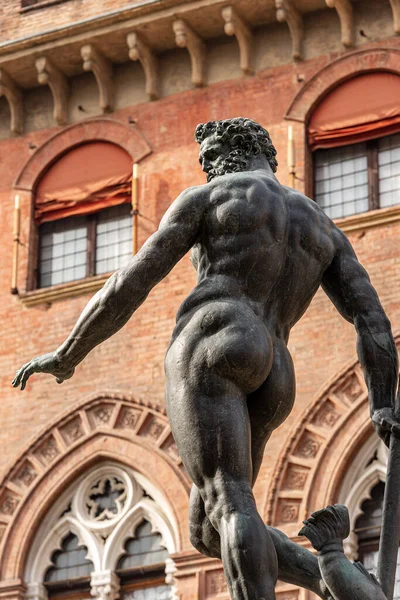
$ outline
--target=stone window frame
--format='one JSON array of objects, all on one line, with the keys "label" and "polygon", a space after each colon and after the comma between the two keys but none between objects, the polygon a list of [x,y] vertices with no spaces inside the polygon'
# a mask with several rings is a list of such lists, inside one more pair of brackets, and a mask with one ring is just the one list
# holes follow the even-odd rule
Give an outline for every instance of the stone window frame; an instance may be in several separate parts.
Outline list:
[{"label": "stone window frame", "polygon": [[33,220],[35,189],[39,180],[49,167],[59,158],[75,147],[89,142],[104,141],[118,145],[130,155],[133,163],[139,163],[151,154],[152,150],[148,142],[136,124],[126,124],[113,118],[103,117],[95,117],[76,124],[67,126],[51,137],[34,152],[25,164],[17,177],[12,190],[12,200],[18,194],[20,198],[20,207],[22,228],[20,238],[20,259],[18,273],[18,295],[21,301],[25,306],[50,305],[52,302],[84,294],[92,294],[102,287],[110,274],[96,275],[83,279],[46,288],[35,289],[37,254],[37,227]]},{"label": "stone window frame", "polygon": [[[78,537],[79,545],[87,547],[86,558],[92,562],[94,570],[91,574],[90,582],[91,594],[99,598],[105,589],[109,590],[108,600],[116,600],[121,588],[119,578],[116,573],[118,562],[124,552],[126,541],[134,536],[136,530],[145,518],[151,525],[153,532],[159,533],[169,554],[173,554],[178,550],[173,526],[168,517],[169,508],[161,506],[167,502],[158,494],[154,501],[154,487],[145,477],[134,470],[109,461],[105,461],[87,471],[71,484],[52,507],[40,525],[33,541],[26,565],[24,579],[27,584],[26,598],[30,600],[47,600],[48,592],[44,581],[46,572],[52,564],[52,557],[55,551],[61,548],[62,542],[70,532]],[[126,500],[122,511],[113,519],[100,523],[90,518],[84,508],[88,492],[92,484],[102,478],[115,477],[125,482],[127,491]],[[147,569],[147,574],[137,582],[129,582],[131,587],[148,586],[151,582],[158,586],[161,581],[161,574],[158,565],[156,570]],[[167,558],[165,562],[163,581],[169,585],[175,569],[173,559]],[[174,586],[171,585],[171,599],[175,596]]]},{"label": "stone window frame", "polygon": [[[318,70],[304,84],[295,95],[285,115],[287,122],[293,125],[294,134],[296,139],[305,139],[305,134],[312,112],[321,100],[331,91],[345,81],[359,75],[378,71],[389,72],[400,76],[400,49],[383,44],[371,47],[358,49],[340,56]],[[372,210],[362,213],[334,220],[335,224],[346,233],[361,231],[374,227],[400,221],[400,205]],[[313,158],[311,150],[305,140],[304,153],[304,187],[306,195],[313,197]]]},{"label": "stone window frame", "polygon": [[358,518],[362,513],[362,503],[369,498],[371,490],[381,481],[385,484],[388,458],[388,450],[384,444],[376,434],[371,434],[358,452],[354,457],[348,468],[341,487],[338,494],[338,503],[346,505],[349,509],[351,533],[344,543],[346,555],[352,560],[358,559],[358,540],[357,535],[354,531],[356,522]]}]

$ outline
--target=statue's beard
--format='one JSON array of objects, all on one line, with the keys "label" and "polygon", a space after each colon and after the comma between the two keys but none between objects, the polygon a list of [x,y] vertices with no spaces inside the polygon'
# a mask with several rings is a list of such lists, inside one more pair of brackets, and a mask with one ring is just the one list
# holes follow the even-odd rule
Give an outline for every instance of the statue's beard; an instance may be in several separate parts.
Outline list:
[{"label": "statue's beard", "polygon": [[250,161],[250,157],[245,156],[242,150],[236,149],[230,152],[226,158],[222,161],[214,168],[208,171],[207,176],[207,182],[209,182],[216,177],[231,173],[246,171],[248,167]]}]

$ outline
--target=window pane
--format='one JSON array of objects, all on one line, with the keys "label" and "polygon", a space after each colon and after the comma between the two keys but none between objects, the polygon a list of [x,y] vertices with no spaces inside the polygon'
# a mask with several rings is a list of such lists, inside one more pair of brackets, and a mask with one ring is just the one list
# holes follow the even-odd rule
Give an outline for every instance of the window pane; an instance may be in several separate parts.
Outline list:
[{"label": "window pane", "polygon": [[125,553],[118,562],[118,569],[125,569],[162,563],[168,558],[168,551],[162,545],[162,538],[160,534],[151,532],[151,524],[144,520],[137,528],[134,537],[129,539],[125,544]]},{"label": "window pane", "polygon": [[86,547],[79,546],[78,538],[72,532],[62,541],[61,549],[53,553],[52,558],[53,565],[47,571],[45,575],[44,582],[50,582],[63,581],[71,579],[75,579],[81,577],[88,577],[94,569],[92,562],[86,559],[88,551]]},{"label": "window pane", "polygon": [[172,596],[171,589],[169,586],[163,585],[161,586],[151,587],[143,589],[136,590],[128,592],[122,594],[122,600],[170,600]]},{"label": "window pane", "polygon": [[392,206],[400,203],[400,134],[396,134],[379,140],[378,151],[378,165],[379,187],[379,200],[381,208]]},{"label": "window pane", "polygon": [[101,212],[98,216],[96,235],[96,274],[106,273],[117,269],[125,264],[129,259],[132,253],[132,218],[130,214],[131,207],[127,204],[114,207]]},{"label": "window pane", "polygon": [[46,287],[84,278],[86,275],[86,263],[87,229],[85,217],[75,217],[44,224],[39,229],[40,242],[39,259],[39,266],[40,276],[39,287]]},{"label": "window pane", "polygon": [[357,144],[350,146],[325,150],[318,150],[315,154],[315,200],[332,219],[339,218],[368,211],[368,182],[367,153],[365,144]]}]

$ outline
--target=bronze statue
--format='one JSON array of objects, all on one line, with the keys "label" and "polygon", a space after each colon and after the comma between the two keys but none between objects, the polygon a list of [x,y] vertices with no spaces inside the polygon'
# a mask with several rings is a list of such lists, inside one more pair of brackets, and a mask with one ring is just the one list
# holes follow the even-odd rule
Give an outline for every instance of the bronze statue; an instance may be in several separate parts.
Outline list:
[{"label": "bronze statue", "polygon": [[320,284],[345,319],[354,324],[358,335],[357,348],[369,391],[372,423],[386,444],[392,432],[400,436],[400,423],[393,411],[397,383],[398,361],[390,324],[369,279],[347,239],[313,200],[279,183],[274,174],[277,168],[276,151],[266,130],[250,119],[237,118],[198,125],[195,136],[200,146],[199,160],[207,176],[207,184],[186,189],[166,212],[159,227],[127,265],[112,275],[105,285],[88,303],[68,339],[55,351],[32,360],[19,370],[12,385],[24,389],[27,379],[35,372],[52,373],[59,384],[72,376],[77,366],[96,345],[120,330],[151,291],[191,248],[199,283],[179,308],[176,325],[166,356],[166,405],[172,431],[183,461],[193,483],[190,501],[190,530],[192,543],[200,552],[213,557],[221,557],[232,600],[274,600],[277,578],[304,586],[326,599],[347,600],[353,594],[338,597],[323,578],[316,557],[273,529],[265,527],[257,511],[252,490],[260,468],[265,446],[272,432],[288,417],[295,399],[295,380],[292,360],[287,347],[290,331],[307,309]]}]

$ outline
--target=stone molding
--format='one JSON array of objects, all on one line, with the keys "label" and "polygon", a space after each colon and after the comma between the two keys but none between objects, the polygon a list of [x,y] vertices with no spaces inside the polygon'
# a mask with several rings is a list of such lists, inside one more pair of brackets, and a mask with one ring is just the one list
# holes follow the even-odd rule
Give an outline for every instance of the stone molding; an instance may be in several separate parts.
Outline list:
[{"label": "stone molding", "polygon": [[236,36],[239,45],[240,53],[240,66],[244,74],[253,74],[252,61],[252,53],[253,37],[250,29],[242,17],[237,12],[233,6],[227,6],[222,9],[222,16],[225,22],[224,30],[227,35],[232,36]]},{"label": "stone molding", "polygon": [[400,75],[400,49],[384,46],[361,49],[344,55],[332,61],[314,74],[303,86],[293,99],[285,116],[285,119],[306,123],[315,107],[330,91],[344,81],[354,76],[376,70],[388,71]]},{"label": "stone molding", "polygon": [[[338,484],[345,467],[354,457],[354,448],[363,439],[372,432],[368,408],[368,394],[359,362],[354,360],[332,379],[306,410],[281,453],[276,466],[264,507],[264,517],[267,523],[278,527],[291,537],[296,537],[302,521],[313,511],[322,507],[315,504],[315,495],[313,495],[313,484],[318,476],[323,476],[322,470],[327,468],[328,461],[333,458],[333,446],[336,442],[338,432],[344,433],[348,443],[342,440],[342,455],[340,461],[336,461],[334,473],[330,473],[329,483],[324,476],[324,484],[318,502],[326,504],[335,502]],[[400,347],[400,334],[395,340]],[[343,447],[347,450],[344,456]]]},{"label": "stone molding", "polygon": [[114,119],[105,117],[97,117],[64,128],[51,137],[35,151],[22,168],[14,184],[14,190],[22,190],[33,192],[36,184],[42,175],[55,160],[66,152],[83,143],[94,141],[106,141],[118,145],[131,155],[132,161],[138,163],[153,151],[144,136],[136,125],[128,125]]},{"label": "stone molding", "polygon": [[334,222],[343,232],[348,233],[365,230],[374,227],[386,225],[400,221],[400,205],[374,210],[340,219],[335,219]]},{"label": "stone molding", "polygon": [[[1,577],[6,578],[4,570],[20,568],[15,557],[9,562],[9,551],[14,528],[20,528],[23,515],[30,514],[30,519],[35,519],[31,507],[32,494],[52,480],[54,472],[60,465],[67,464],[71,456],[82,453],[87,461],[89,453],[86,449],[109,437],[120,441],[120,444],[133,443],[136,447],[141,447],[143,456],[149,452],[154,456],[153,463],[165,464],[167,469],[175,479],[175,486],[185,490],[185,494],[189,494],[190,482],[178,453],[164,409],[122,393],[114,392],[104,392],[76,405],[41,433],[25,450],[9,470],[0,484],[0,553]],[[20,557],[23,561],[23,547],[31,533],[28,525],[24,525],[25,541],[21,542]]]},{"label": "stone molding", "polygon": [[41,288],[27,292],[23,292],[19,294],[19,298],[22,304],[28,307],[32,307],[40,305],[50,305],[54,302],[60,301],[85,294],[92,294],[101,289],[111,274],[96,276],[59,285],[46,288]]},{"label": "stone molding", "polygon": [[38,74],[38,82],[42,85],[48,85],[52,93],[54,106],[53,117],[57,125],[65,125],[67,122],[67,104],[69,92],[69,87],[67,79],[63,72],[59,69],[46,57],[42,55],[42,57],[37,58],[35,62]]},{"label": "stone molding", "polygon": [[14,579],[0,581],[0,599],[9,600],[25,600],[26,585],[18,578]]}]

